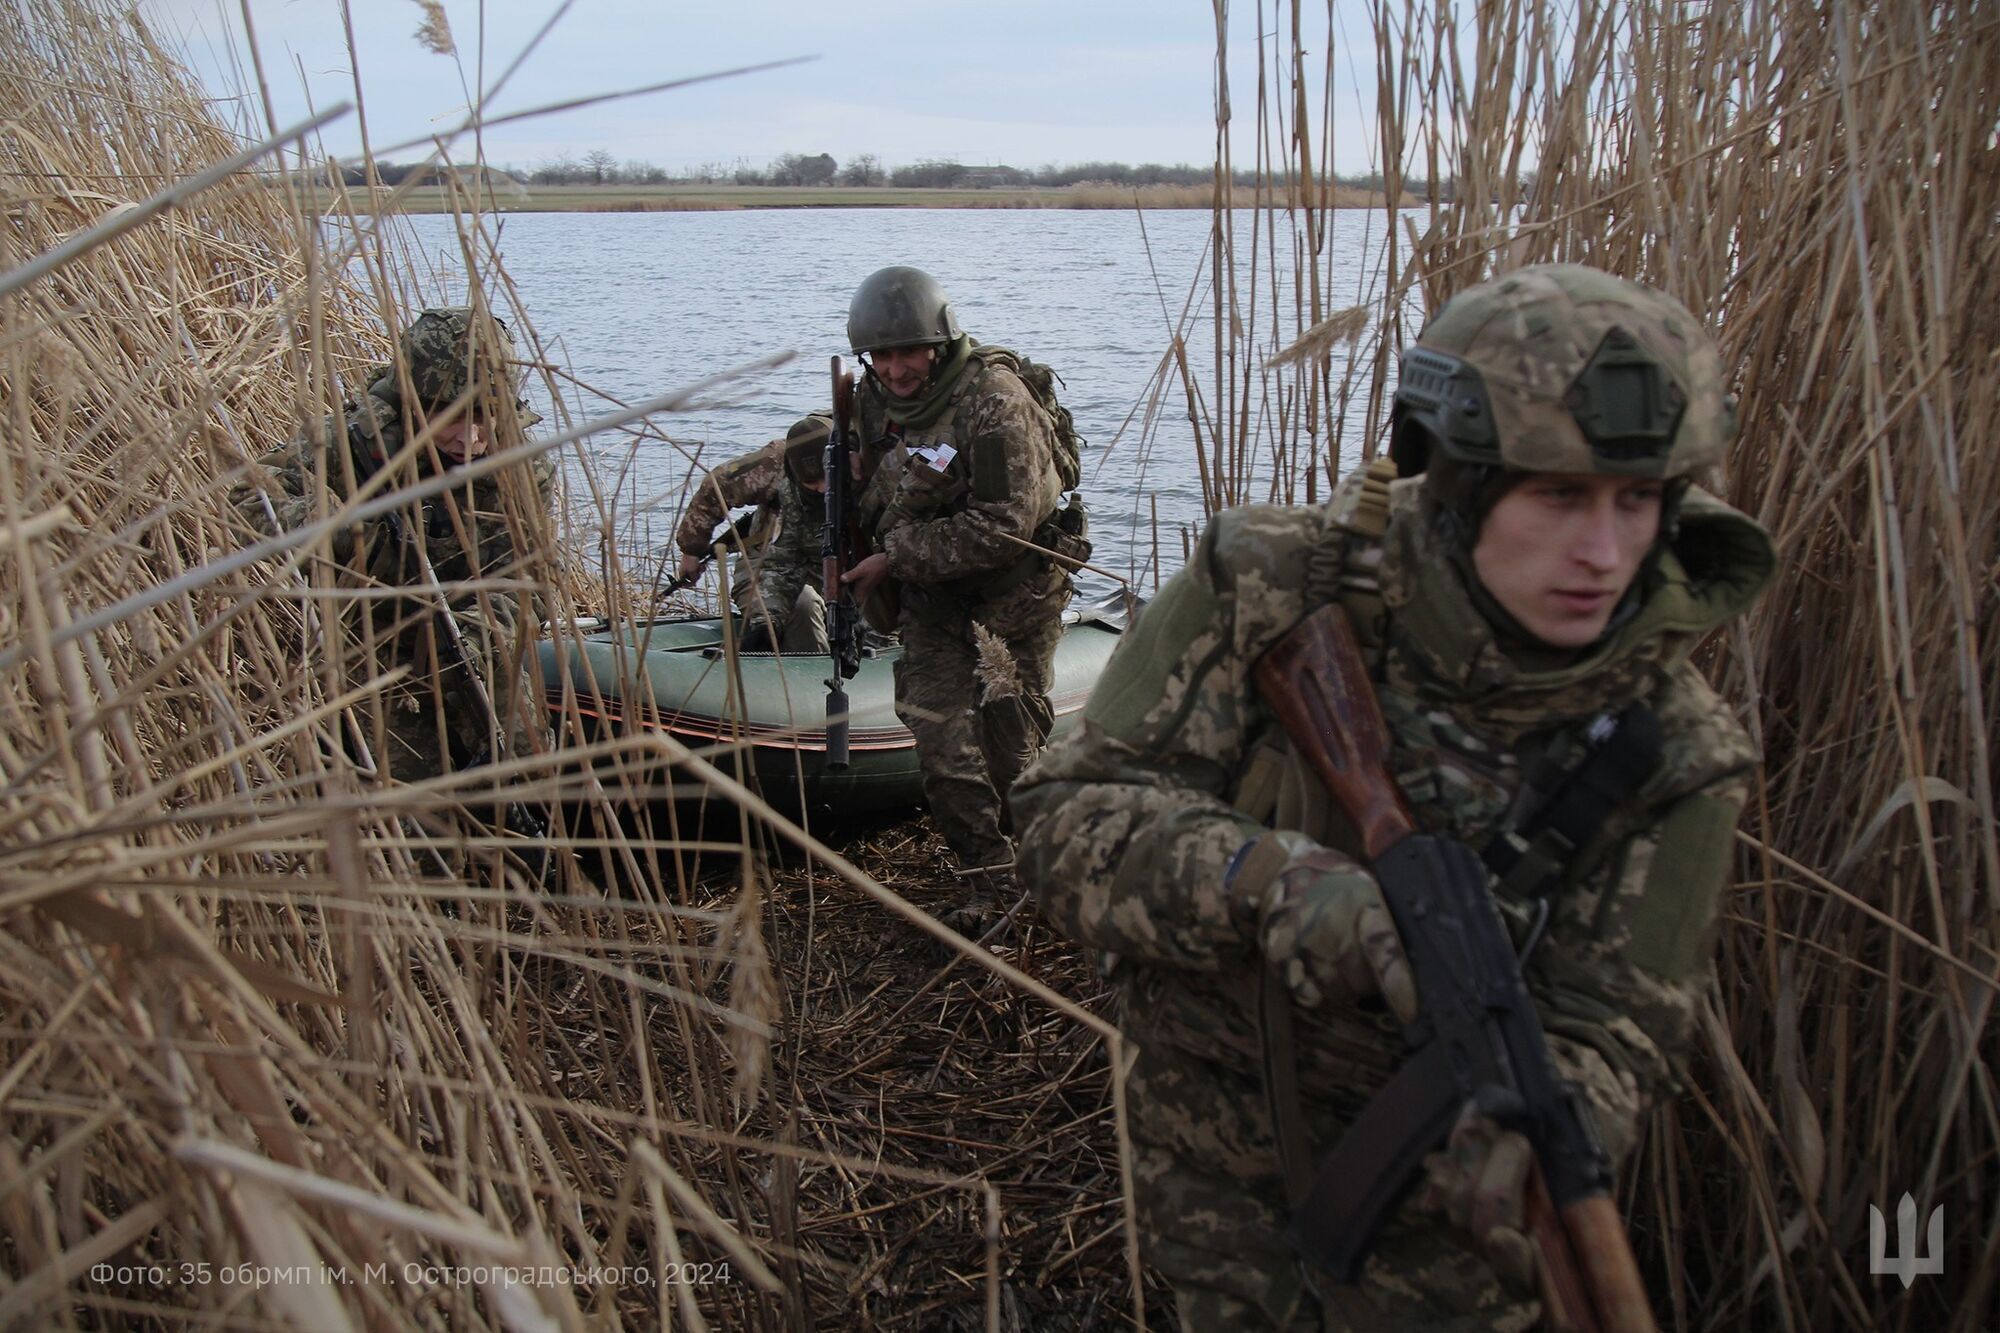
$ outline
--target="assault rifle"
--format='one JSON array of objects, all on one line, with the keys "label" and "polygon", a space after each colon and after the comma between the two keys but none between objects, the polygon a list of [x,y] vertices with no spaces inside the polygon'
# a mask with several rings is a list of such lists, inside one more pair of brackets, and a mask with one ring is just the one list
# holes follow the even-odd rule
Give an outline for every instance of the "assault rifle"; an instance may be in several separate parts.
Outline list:
[{"label": "assault rifle", "polygon": [[833,426],[825,448],[825,517],[822,546],[823,585],[832,673],[827,681],[825,769],[839,773],[849,765],[849,702],[843,682],[859,673],[862,635],[860,612],[852,590],[842,579],[857,559],[859,543],[851,521],[852,489],[850,458],[853,443],[854,381],[846,372],[841,356],[831,358]]},{"label": "assault rifle", "polygon": [[[438,677],[441,686],[445,673],[455,671],[486,723],[486,740],[482,748],[459,765],[460,772],[475,769],[494,763],[505,734],[488,686],[467,647],[461,626],[426,550],[401,510],[391,510],[382,516],[392,540],[414,562],[420,582],[420,590],[439,629],[438,648]],[[554,864],[547,846],[549,823],[539,812],[518,802],[507,802],[501,809],[502,824],[508,831],[539,844],[535,855],[522,857],[536,877],[546,883]],[[364,482],[385,464],[369,446],[349,450],[354,455],[358,481]]]},{"label": "assault rifle", "polygon": [[1452,839],[1421,833],[1390,768],[1390,737],[1350,623],[1340,606],[1330,605],[1310,616],[1262,657],[1254,670],[1258,687],[1289,736],[1356,829],[1413,971],[1422,1013],[1404,1032],[1411,1049],[1408,1059],[1326,1156],[1294,1214],[1290,1237],[1303,1258],[1342,1281],[1353,1281],[1386,1215],[1432,1153],[1441,1147],[1466,1102],[1527,1139],[1536,1154],[1523,1206],[1547,1317],[1555,1328],[1599,1333],[1656,1333],[1656,1327],[1612,1193],[1612,1168],[1556,1069],[1506,927],[1489,895],[1487,867],[1472,849]]}]

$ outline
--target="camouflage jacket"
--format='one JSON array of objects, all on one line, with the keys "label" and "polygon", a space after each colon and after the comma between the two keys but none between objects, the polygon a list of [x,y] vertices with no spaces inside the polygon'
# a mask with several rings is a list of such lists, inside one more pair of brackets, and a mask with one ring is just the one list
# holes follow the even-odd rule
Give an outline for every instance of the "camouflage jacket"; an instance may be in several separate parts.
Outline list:
[{"label": "camouflage jacket", "polygon": [[[490,687],[517,679],[520,646],[542,623],[541,609],[532,593],[484,586],[492,582],[535,578],[518,554],[517,535],[537,532],[547,525],[553,502],[554,465],[544,457],[525,467],[490,473],[386,517],[337,530],[331,550],[346,586],[424,588],[424,576],[413,545],[427,555],[475,664],[499,708],[509,709],[508,692]],[[343,417],[326,416],[318,429],[260,457],[232,495],[232,503],[253,529],[267,534],[297,528],[339,508],[349,493],[350,471],[375,465],[368,458],[391,460],[404,484],[429,471],[427,462],[399,457],[405,440],[405,414],[391,382],[381,378]],[[371,598],[361,603],[389,665],[408,665],[414,689],[427,694],[437,680],[454,748],[478,755],[491,735],[491,721],[464,690],[451,688],[452,658],[433,596]],[[350,626],[358,635],[360,611],[348,611]]]},{"label": "camouflage jacket", "polygon": [[[1056,510],[1062,494],[1054,457],[1054,436],[1046,413],[1023,382],[1003,365],[976,359],[954,390],[951,405],[933,425],[891,437],[900,449],[888,448],[875,475],[888,497],[874,529],[875,544],[887,555],[890,575],[902,586],[976,597],[979,582],[1015,567],[1030,552],[1009,537],[1030,540]],[[860,397],[863,439],[870,439],[883,416],[881,389],[870,379]]]},{"label": "camouflage jacket", "polygon": [[825,505],[823,495],[800,485],[787,475],[780,482],[775,500],[778,515],[776,535],[759,551],[752,551],[746,562],[757,592],[773,616],[782,620],[796,600],[801,589],[809,583],[818,583],[821,576]]},{"label": "camouflage jacket", "polygon": [[[1274,827],[1295,843],[1356,852],[1354,836],[1262,702],[1249,673],[1266,648],[1313,609],[1333,599],[1363,613],[1362,638],[1394,738],[1397,776],[1423,824],[1479,847],[1499,828],[1521,783],[1524,757],[1569,739],[1597,712],[1645,697],[1662,718],[1665,759],[1644,787],[1565,868],[1545,941],[1531,958],[1528,979],[1560,1066],[1590,1097],[1608,1148],[1627,1149],[1646,1099],[1671,1082],[1674,1057],[1687,1040],[1754,750],[1744,732],[1686,659],[1696,641],[1751,602],[1775,563],[1767,536],[1749,520],[1698,492],[1690,493],[1677,539],[1639,611],[1587,657],[1560,670],[1532,673],[1513,665],[1418,520],[1414,483],[1397,483],[1383,536],[1353,522],[1362,487],[1352,478],[1323,510],[1246,507],[1217,516],[1184,569],[1142,614],[1097,685],[1080,731],[1049,749],[1013,791],[1024,876],[1060,929],[1121,958],[1128,1023],[1142,1042],[1158,1040],[1254,1075],[1259,1051],[1257,946],[1223,890],[1224,870],[1238,848]],[[1299,1013],[1300,1082],[1322,1130],[1337,1131],[1397,1067],[1401,1039],[1387,1016],[1350,1007]],[[1517,924],[1527,913],[1495,887],[1504,913]]]},{"label": "camouflage jacket", "polygon": [[[776,517],[780,488],[785,479],[783,438],[719,464],[704,476],[689,498],[676,532],[676,544],[683,553],[700,558],[709,554],[715,531],[731,510],[755,505],[760,510],[759,526],[768,529],[768,519]],[[754,534],[747,549],[755,549],[769,531]]]}]

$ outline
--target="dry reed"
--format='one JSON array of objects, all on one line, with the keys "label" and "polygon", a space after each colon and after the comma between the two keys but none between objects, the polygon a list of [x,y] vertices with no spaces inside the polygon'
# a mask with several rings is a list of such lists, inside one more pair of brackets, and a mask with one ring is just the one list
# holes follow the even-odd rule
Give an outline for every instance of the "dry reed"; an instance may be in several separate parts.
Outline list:
[{"label": "dry reed", "polygon": [[[1135,1297],[1108,1075],[1116,1045],[1086,960],[1034,931],[974,952],[910,903],[950,892],[939,855],[862,842],[856,867],[740,787],[730,746],[695,755],[655,736],[586,738],[574,690],[562,694],[564,748],[410,786],[373,768],[397,676],[347,614],[358,598],[334,576],[333,543],[348,519],[417,498],[409,489],[342,509],[290,539],[263,542],[231,502],[254,457],[340,406],[420,304],[471,301],[507,312],[552,413],[540,448],[564,450],[570,502],[552,521],[525,498],[520,449],[498,459],[517,558],[452,595],[528,590],[556,624],[650,613],[655,557],[621,542],[636,496],[581,440],[580,404],[599,402],[638,441],[659,429],[551,362],[495,252],[472,170],[454,195],[460,266],[418,274],[401,260],[394,225],[335,199],[325,224],[288,183],[339,176],[305,154],[262,175],[239,174],[0,297],[0,502],[13,559],[0,568],[0,814],[11,831],[0,864],[0,1325],[798,1328],[846,1310],[885,1328],[1112,1323]],[[0,40],[0,82],[17,114],[0,128],[0,276],[238,149],[197,86],[132,13],[110,0],[23,0]],[[556,883],[544,891],[492,813],[502,796],[552,812]],[[499,691],[502,708],[538,711],[544,682]]]},{"label": "dry reed", "polygon": [[[334,406],[436,279],[400,269],[383,223],[349,215],[328,241],[281,188],[232,180],[0,300],[0,498],[13,559],[0,568],[0,817],[6,820],[0,949],[0,1324],[575,1326],[587,1322],[799,1328],[815,1313],[916,1328],[1116,1322],[1133,1304],[1103,996],[1083,959],[1024,926],[968,968],[914,909],[944,893],[935,848],[899,830],[860,842],[850,865],[737,788],[727,748],[696,758],[658,740],[612,738],[498,769],[559,814],[557,892],[531,893],[507,839],[486,826],[494,773],[386,787],[360,761],[390,692],[382,668],[340,629],[341,590],[326,575],[330,531],[241,569],[223,565],[252,536],[226,501],[248,458]],[[1159,383],[1133,415],[1146,437],[1181,389],[1209,503],[1318,497],[1355,434],[1372,451],[1409,309],[1518,261],[1577,258],[1664,284],[1714,319],[1741,374],[1745,430],[1729,489],[1780,534],[1789,570],[1757,616],[1708,658],[1768,753],[1689,1091],[1657,1116],[1626,1202],[1671,1327],[1986,1327],[2000,1270],[1991,1020],[2000,875],[1992,796],[2000,453],[1993,436],[2000,28],[1986,4],[1553,7],[1517,0],[1480,9],[1373,7],[1387,188],[1438,181],[1417,226],[1385,214],[1380,283],[1326,270],[1332,111],[1295,95],[1336,67],[1333,35],[1308,33],[1302,5],[1260,7],[1259,185],[1219,185],[1208,276],[1171,309]],[[0,38],[2,274],[239,147],[151,36],[109,2],[25,0]],[[570,515],[514,514],[521,559],[489,584],[535,588],[555,617],[629,614],[654,580],[617,542],[621,489],[578,450]],[[1946,1206],[1945,1273],[1910,1287],[1867,1273],[1867,1205]],[[520,312],[481,220],[460,197],[464,296]],[[654,1284],[515,1283],[519,1268],[645,1268]],[[243,1264],[356,1279],[224,1286],[215,1273]],[[663,1264],[728,1264],[730,1285],[660,1287]],[[1184,335],[1201,304],[1219,331],[1212,365],[1191,365]],[[653,799],[673,786],[713,797],[698,821]],[[578,389],[542,365],[562,436]],[[1377,312],[1350,354],[1355,302]]]},{"label": "dry reed", "polygon": [[[2000,1318],[2000,1116],[1992,1007],[2000,966],[2000,835],[1994,793],[2000,712],[2000,380],[1992,364],[2000,299],[2000,16],[1985,3],[1624,3],[1373,4],[1361,60],[1377,78],[1380,167],[1392,191],[1430,181],[1421,215],[1384,214],[1376,331],[1353,360],[1331,350],[1299,365],[1278,354],[1355,298],[1353,275],[1322,270],[1332,105],[1308,101],[1349,54],[1298,2],[1259,4],[1258,186],[1217,200],[1257,209],[1249,223],[1217,211],[1211,287],[1219,351],[1205,394],[1186,378],[1212,501],[1247,495],[1262,459],[1276,459],[1271,488],[1301,499],[1339,470],[1337,441],[1371,457],[1380,444],[1394,357],[1421,315],[1459,288],[1528,261],[1581,261],[1665,287],[1711,320],[1738,375],[1742,424],[1726,492],[1777,534],[1785,571],[1754,617],[1709,646],[1704,661],[1765,747],[1765,767],[1743,827],[1737,886],[1726,902],[1717,972],[1684,1094],[1659,1111],[1626,1186],[1627,1210],[1666,1328],[1985,1328]],[[1896,1252],[1896,1202],[1907,1190],[1921,1219],[1943,1208],[1942,1271],[1909,1284],[1870,1271],[1869,1207],[1881,1208]]]},{"label": "dry reed", "polygon": [[[0,589],[12,666],[0,699],[8,929],[0,940],[0,1159],[5,1163],[0,1324],[177,1322],[194,1317],[327,1328],[380,1324],[580,1326],[589,1311],[644,1310],[652,1294],[635,1283],[576,1285],[534,1276],[661,1262],[667,1214],[631,1211],[625,1176],[641,1149],[686,1171],[715,1152],[734,1034],[769,1032],[714,1000],[719,922],[661,874],[675,863],[675,838],[617,839],[616,790],[662,779],[664,757],[635,749],[568,763],[549,753],[411,788],[373,776],[392,677],[350,633],[328,558],[333,524],[247,567],[223,561],[258,535],[229,503],[250,459],[334,408],[384,350],[417,288],[359,232],[329,247],[285,193],[237,176],[26,286],[0,308],[7,436],[0,471],[11,554]],[[235,151],[196,89],[136,18],[107,5],[37,0],[0,37],[0,78],[17,113],[0,133],[6,270]],[[560,803],[557,892],[532,893],[515,845],[481,818],[504,775],[517,800]],[[526,586],[562,612],[578,586],[545,515],[515,506],[516,565],[483,573],[489,591]],[[476,226],[466,233],[468,269],[486,268]],[[539,711],[540,697],[507,689],[502,706]],[[727,1255],[726,1223],[694,1255]]]}]

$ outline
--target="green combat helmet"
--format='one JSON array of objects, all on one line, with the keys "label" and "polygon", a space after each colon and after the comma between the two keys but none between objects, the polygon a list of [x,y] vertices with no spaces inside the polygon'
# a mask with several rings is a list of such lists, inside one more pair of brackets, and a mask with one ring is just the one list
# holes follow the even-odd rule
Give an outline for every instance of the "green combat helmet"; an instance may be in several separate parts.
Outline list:
[{"label": "green combat helmet", "polygon": [[1529,266],[1459,292],[1429,321],[1403,357],[1392,417],[1391,454],[1403,476],[1425,470],[1432,448],[1469,469],[1600,474],[1669,480],[1686,477],[1719,461],[1735,430],[1717,344],[1683,305],[1659,291],[1581,265]]},{"label": "green combat helmet", "polygon": [[813,413],[795,422],[786,434],[784,450],[785,468],[795,481],[808,486],[817,486],[825,477],[825,450],[833,431],[832,416],[827,413]]},{"label": "green combat helmet", "polygon": [[952,343],[962,336],[948,298],[939,283],[925,272],[909,266],[893,266],[879,270],[862,281],[851,300],[847,328],[850,346],[858,356],[886,349]]},{"label": "green combat helmet", "polygon": [[[470,391],[517,396],[521,377],[512,336],[503,320],[491,316],[486,336],[473,339],[475,312],[467,307],[426,308],[404,331],[400,347],[417,401],[429,409],[443,408],[466,395]],[[521,425],[530,425],[538,420],[517,397]],[[485,405],[475,396],[471,409],[480,412]]]}]

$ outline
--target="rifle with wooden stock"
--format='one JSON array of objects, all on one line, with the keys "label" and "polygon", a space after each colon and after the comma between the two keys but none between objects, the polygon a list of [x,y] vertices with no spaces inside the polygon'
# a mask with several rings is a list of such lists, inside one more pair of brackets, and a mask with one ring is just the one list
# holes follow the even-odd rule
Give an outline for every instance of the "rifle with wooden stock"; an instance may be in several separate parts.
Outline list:
[{"label": "rifle with wooden stock", "polygon": [[825,768],[838,773],[849,765],[849,701],[843,683],[858,674],[862,639],[861,614],[852,590],[842,579],[857,560],[859,543],[852,521],[853,486],[850,459],[853,444],[854,380],[846,372],[843,360],[838,354],[831,359],[833,427],[825,448],[825,515],[822,546],[823,586],[832,674],[827,680]]},{"label": "rifle with wooden stock", "polygon": [[1590,1333],[1656,1333],[1656,1326],[1612,1191],[1613,1169],[1556,1068],[1508,932],[1489,893],[1487,867],[1472,847],[1421,831],[1393,776],[1390,736],[1351,625],[1341,607],[1330,604],[1306,619],[1258,660],[1255,682],[1287,734],[1355,827],[1412,969],[1422,1012],[1405,1030],[1410,1056],[1323,1159],[1294,1216],[1290,1236],[1303,1258],[1342,1281],[1353,1281],[1384,1219],[1434,1151],[1441,1149],[1466,1102],[1528,1140],[1536,1156],[1523,1201],[1526,1231],[1534,1249],[1545,1315],[1553,1327]]}]

